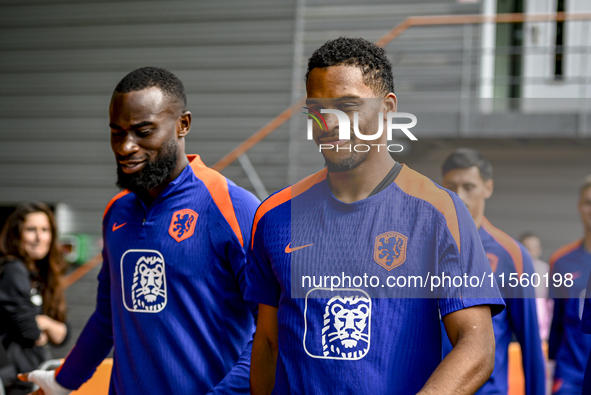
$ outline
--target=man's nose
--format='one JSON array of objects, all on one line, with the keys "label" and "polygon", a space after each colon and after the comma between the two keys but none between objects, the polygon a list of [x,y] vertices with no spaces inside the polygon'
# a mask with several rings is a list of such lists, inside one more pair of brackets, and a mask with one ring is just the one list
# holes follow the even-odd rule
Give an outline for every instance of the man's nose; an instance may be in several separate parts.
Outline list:
[{"label": "man's nose", "polygon": [[[338,117],[334,114],[328,113],[324,113],[326,114],[322,114],[326,122],[326,126],[328,129],[328,131],[332,131],[336,129],[337,132],[338,130],[339,124]],[[325,125],[321,123],[323,127]]]},{"label": "man's nose", "polygon": [[118,153],[122,156],[128,156],[139,150],[139,148],[132,133],[127,133],[123,140],[119,144],[116,149],[117,153]]}]

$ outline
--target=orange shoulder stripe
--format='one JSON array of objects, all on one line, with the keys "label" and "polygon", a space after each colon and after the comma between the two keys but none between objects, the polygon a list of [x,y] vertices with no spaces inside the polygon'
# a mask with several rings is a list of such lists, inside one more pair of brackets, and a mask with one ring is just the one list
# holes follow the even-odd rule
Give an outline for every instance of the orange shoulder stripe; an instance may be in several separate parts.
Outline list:
[{"label": "orange shoulder stripe", "polygon": [[226,178],[218,172],[206,166],[201,160],[199,155],[187,155],[191,167],[196,177],[204,183],[210,194],[214,202],[220,210],[222,214],[236,235],[241,246],[244,247],[244,241],[229,192],[228,185]]},{"label": "orange shoulder stripe", "polygon": [[120,192],[111,199],[107,205],[104,211],[103,218],[104,220],[104,218],[111,207],[117,200],[130,193],[130,191],[128,190],[124,190]]},{"label": "orange shoulder stripe", "polygon": [[556,261],[573,251],[580,247],[583,241],[582,239],[577,239],[579,240],[574,241],[563,246],[556,250],[551,256],[549,261],[550,269],[550,271],[552,267]]},{"label": "orange shoulder stripe", "polygon": [[521,249],[516,241],[504,232],[495,227],[485,218],[483,218],[482,226],[493,238],[496,241],[508,252],[512,259],[514,263],[516,270],[519,275],[523,274],[523,255]]},{"label": "orange shoulder stripe", "polygon": [[257,227],[259,221],[267,212],[304,192],[309,189],[314,185],[326,179],[327,175],[327,170],[326,168],[305,178],[293,185],[284,189],[270,197],[261,204],[257,210],[255,216],[251,234],[251,248],[252,248]]},{"label": "orange shoulder stripe", "polygon": [[444,190],[440,189],[434,182],[417,172],[404,165],[394,182],[401,190],[409,195],[423,200],[431,204],[444,215],[449,229],[457,245],[459,252],[461,247],[460,238],[459,225],[457,217],[457,213],[451,196]]}]

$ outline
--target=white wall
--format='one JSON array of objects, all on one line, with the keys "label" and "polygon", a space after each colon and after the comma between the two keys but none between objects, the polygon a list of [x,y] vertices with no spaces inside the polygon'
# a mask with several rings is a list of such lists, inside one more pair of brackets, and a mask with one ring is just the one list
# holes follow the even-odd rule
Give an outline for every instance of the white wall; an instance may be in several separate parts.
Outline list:
[{"label": "white wall", "polygon": [[[556,22],[527,22],[525,27],[523,80],[523,112],[577,112],[584,108],[591,109],[591,100],[582,100],[591,96],[591,49],[591,21],[586,21],[566,21],[565,36],[564,74],[562,80],[555,80],[554,75],[554,53],[556,29]],[[552,13],[556,12],[556,0],[531,0],[526,2],[526,14]],[[566,13],[591,12],[591,0],[566,0]],[[532,98],[577,99],[577,106],[573,107],[572,102],[559,100],[547,101],[527,100]]]}]

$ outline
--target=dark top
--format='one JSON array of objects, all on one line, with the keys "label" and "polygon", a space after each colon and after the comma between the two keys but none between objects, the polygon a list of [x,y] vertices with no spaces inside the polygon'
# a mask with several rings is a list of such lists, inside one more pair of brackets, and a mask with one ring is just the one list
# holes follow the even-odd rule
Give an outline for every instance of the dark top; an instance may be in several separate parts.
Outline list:
[{"label": "dark top", "polygon": [[42,314],[42,307],[43,301],[38,289],[33,287],[30,274],[24,263],[19,260],[0,261],[0,337],[9,359],[19,373],[35,369],[42,362],[51,357],[47,348],[35,346],[35,342],[41,334],[35,319],[36,315]]},{"label": "dark top", "polygon": [[[29,272],[23,262],[16,260],[11,260],[0,264],[0,336],[2,336],[3,342],[12,341],[19,343],[22,347],[32,347],[40,335],[40,331],[37,326],[35,319],[36,315],[42,314],[42,300],[36,289],[32,288],[30,276]],[[37,305],[32,302],[35,301]]]}]

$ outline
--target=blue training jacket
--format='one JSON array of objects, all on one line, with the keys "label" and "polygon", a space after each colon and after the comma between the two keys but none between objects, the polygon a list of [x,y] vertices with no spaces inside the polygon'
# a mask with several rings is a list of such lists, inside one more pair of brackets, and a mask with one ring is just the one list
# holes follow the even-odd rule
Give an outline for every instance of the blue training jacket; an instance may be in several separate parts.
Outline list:
[{"label": "blue training jacket", "polygon": [[71,352],[56,375],[57,381],[66,388],[76,389],[91,377],[96,368],[114,347],[110,394],[154,393],[159,394],[249,393],[249,367],[256,308],[243,299],[245,284],[245,247],[249,240],[252,221],[259,202],[253,195],[204,165],[199,156],[187,156],[191,163],[148,207],[133,193],[124,190],[111,200],[105,211],[103,222],[103,265],[98,277],[99,283],[96,308]]}]

